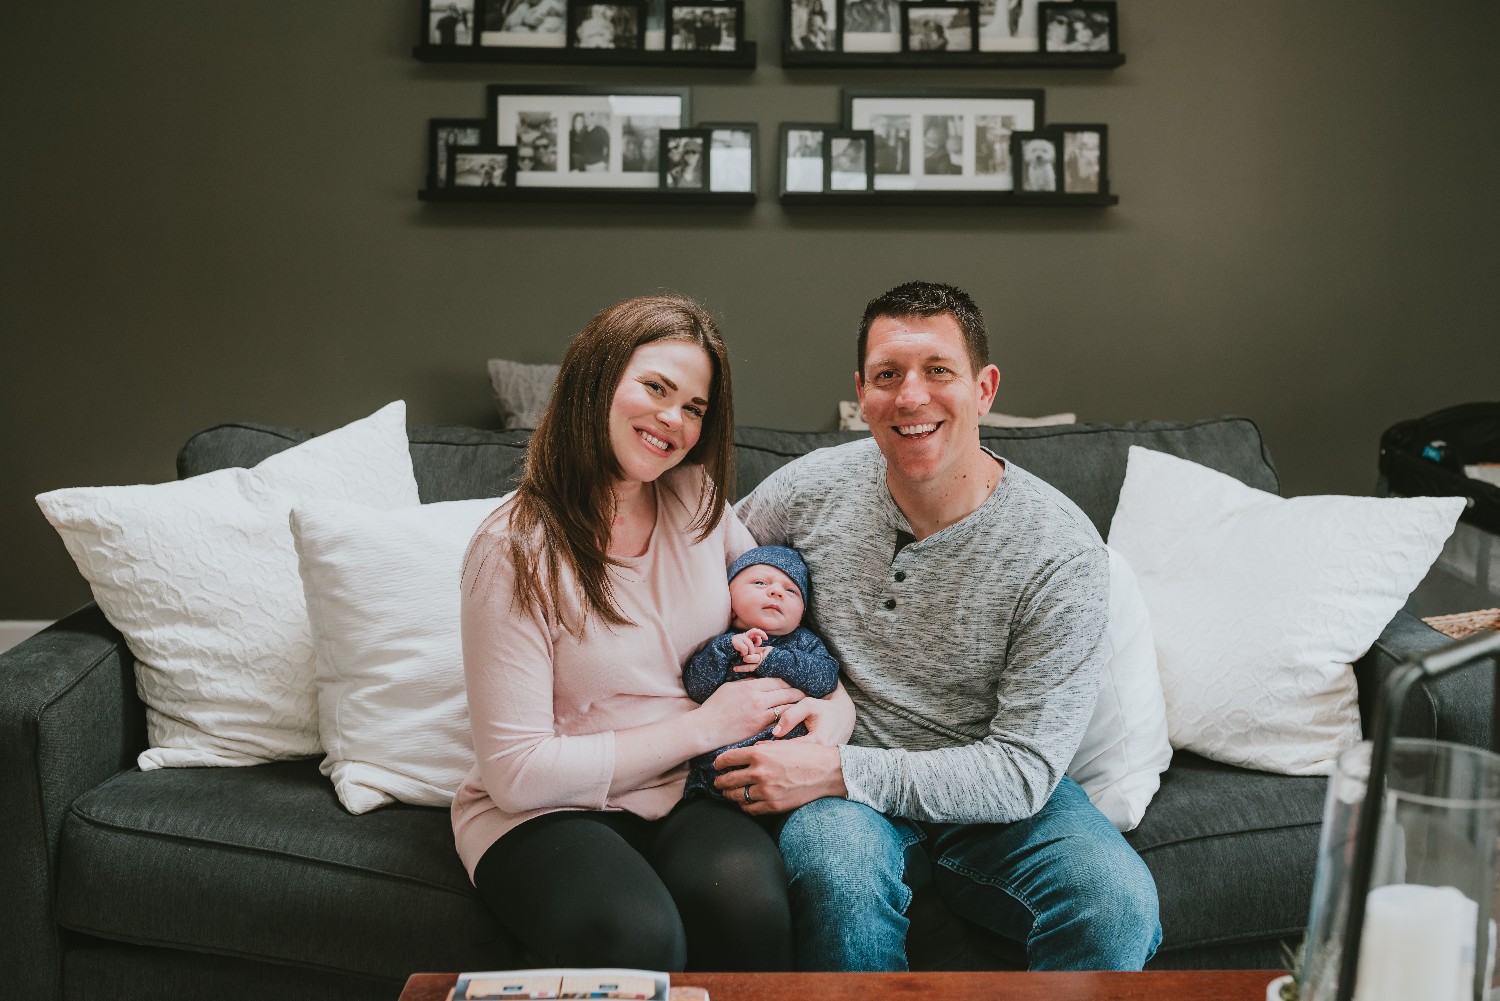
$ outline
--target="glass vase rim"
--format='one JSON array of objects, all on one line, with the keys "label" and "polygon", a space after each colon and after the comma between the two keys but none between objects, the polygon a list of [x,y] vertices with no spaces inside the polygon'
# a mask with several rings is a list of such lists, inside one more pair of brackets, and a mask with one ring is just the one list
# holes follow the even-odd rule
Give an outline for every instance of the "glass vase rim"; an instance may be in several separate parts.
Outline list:
[{"label": "glass vase rim", "polygon": [[[1465,755],[1474,758],[1486,769],[1500,776],[1500,754],[1490,750],[1456,742],[1423,737],[1397,737],[1392,742],[1392,751],[1425,749]],[[1500,791],[1493,796],[1473,797],[1445,796],[1393,788],[1390,783],[1391,774],[1387,771],[1385,794],[1418,805],[1471,809],[1500,808]],[[1373,741],[1362,739],[1338,754],[1335,763],[1335,776],[1367,785],[1370,757],[1373,752]],[[1357,774],[1345,770],[1346,759],[1351,763],[1362,754],[1363,758],[1362,767]]]}]

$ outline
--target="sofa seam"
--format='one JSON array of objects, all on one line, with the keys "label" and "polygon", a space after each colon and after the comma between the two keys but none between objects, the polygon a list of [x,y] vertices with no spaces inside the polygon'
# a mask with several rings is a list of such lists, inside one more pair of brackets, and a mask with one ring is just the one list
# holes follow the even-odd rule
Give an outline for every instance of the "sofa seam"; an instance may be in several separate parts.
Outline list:
[{"label": "sofa seam", "polygon": [[1157,842],[1141,848],[1131,847],[1144,858],[1145,853],[1149,851],[1210,840],[1241,837],[1250,833],[1274,832],[1308,828],[1321,828],[1322,822],[1320,818],[1316,821],[1303,821],[1272,826],[1221,832],[1198,834]]},{"label": "sofa seam", "polygon": [[122,935],[96,928],[65,924],[61,926],[74,933],[89,936],[104,942],[151,948],[162,948],[188,952],[209,957],[231,957],[242,960],[297,969],[313,970],[319,972],[357,977],[362,980],[382,984],[402,983],[402,979],[376,976],[353,969],[277,958],[240,951],[231,948],[213,949],[168,939],[151,939]]},{"label": "sofa seam", "polygon": [[130,827],[94,816],[79,808],[75,804],[70,811],[82,821],[98,828],[173,842],[178,842],[293,860],[336,870],[373,874],[386,880],[429,888],[462,899],[467,899],[466,895],[461,891],[412,876],[400,874],[377,868],[368,868],[276,849],[259,848],[232,842]]}]

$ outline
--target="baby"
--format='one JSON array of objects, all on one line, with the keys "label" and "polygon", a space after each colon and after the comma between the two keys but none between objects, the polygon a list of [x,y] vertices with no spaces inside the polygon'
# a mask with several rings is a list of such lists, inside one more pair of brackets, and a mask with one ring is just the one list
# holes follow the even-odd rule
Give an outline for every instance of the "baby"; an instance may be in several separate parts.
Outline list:
[{"label": "baby", "polygon": [[[724,683],[751,677],[780,678],[809,696],[824,697],[836,688],[838,665],[815,634],[799,625],[810,596],[809,572],[798,552],[782,546],[761,546],[748,551],[730,565],[731,629],[710,641],[689,660],[682,675],[688,695],[701,704]],[[773,738],[774,725],[749,738],[691,759],[684,798],[702,795],[724,798],[714,784],[714,759],[724,751]],[[807,729],[801,722],[778,740],[807,735]]]}]

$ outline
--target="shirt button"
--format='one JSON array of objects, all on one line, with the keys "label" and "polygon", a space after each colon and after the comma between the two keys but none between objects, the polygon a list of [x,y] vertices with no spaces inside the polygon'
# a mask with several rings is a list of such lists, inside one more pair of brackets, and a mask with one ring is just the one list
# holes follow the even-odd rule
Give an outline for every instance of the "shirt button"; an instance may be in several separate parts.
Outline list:
[{"label": "shirt button", "polygon": [[888,598],[884,603],[884,607],[889,610],[896,608],[896,600],[893,598]]},{"label": "shirt button", "polygon": [[904,571],[897,571],[894,575],[894,580],[897,582],[902,582],[906,579],[906,575]]}]

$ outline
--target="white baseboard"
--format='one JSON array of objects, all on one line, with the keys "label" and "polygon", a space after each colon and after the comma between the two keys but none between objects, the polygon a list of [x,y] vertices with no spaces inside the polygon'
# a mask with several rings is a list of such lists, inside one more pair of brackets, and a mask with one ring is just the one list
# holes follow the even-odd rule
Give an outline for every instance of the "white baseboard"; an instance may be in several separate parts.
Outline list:
[{"label": "white baseboard", "polygon": [[40,631],[52,623],[44,620],[0,620],[0,654]]}]

